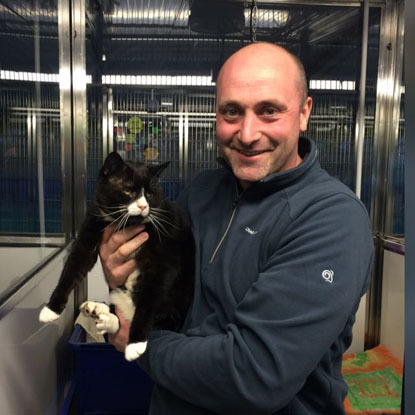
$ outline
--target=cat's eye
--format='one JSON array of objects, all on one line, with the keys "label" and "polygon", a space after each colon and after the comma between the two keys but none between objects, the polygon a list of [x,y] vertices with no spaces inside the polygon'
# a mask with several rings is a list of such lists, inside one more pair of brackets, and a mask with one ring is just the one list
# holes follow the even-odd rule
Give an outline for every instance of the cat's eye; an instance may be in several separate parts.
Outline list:
[{"label": "cat's eye", "polygon": [[133,196],[133,192],[125,190],[122,192],[122,193],[127,196],[130,197],[132,197]]}]

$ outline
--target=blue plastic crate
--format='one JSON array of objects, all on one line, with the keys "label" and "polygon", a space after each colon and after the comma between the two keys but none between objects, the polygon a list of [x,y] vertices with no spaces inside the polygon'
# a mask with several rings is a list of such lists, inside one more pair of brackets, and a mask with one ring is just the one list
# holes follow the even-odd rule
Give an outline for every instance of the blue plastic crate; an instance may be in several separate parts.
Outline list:
[{"label": "blue plastic crate", "polygon": [[119,352],[109,343],[85,343],[85,330],[77,324],[69,342],[69,348],[75,351],[74,398],[78,414],[87,415],[116,415],[125,415],[130,414],[139,415],[148,413],[153,386],[152,382],[146,373],[140,369],[137,363],[126,361],[123,354]]}]

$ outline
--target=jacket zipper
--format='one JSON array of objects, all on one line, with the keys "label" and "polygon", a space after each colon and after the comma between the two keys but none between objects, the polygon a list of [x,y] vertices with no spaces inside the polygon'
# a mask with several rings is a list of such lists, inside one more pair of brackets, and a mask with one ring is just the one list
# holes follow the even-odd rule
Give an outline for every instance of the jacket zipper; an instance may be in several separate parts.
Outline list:
[{"label": "jacket zipper", "polygon": [[219,242],[210,259],[209,263],[212,263],[223,242],[226,237],[228,233],[234,218],[237,208],[238,205],[241,199],[244,194],[244,192],[243,192],[234,200],[233,205],[233,207],[232,214],[224,233],[221,238]]}]

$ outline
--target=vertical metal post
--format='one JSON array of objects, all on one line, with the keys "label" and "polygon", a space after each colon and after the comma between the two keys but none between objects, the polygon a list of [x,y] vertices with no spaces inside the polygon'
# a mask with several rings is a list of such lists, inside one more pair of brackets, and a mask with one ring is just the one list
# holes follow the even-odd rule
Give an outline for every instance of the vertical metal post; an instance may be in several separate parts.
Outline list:
[{"label": "vertical metal post", "polygon": [[[72,69],[73,73],[72,80],[73,96],[72,94],[73,112],[73,164],[74,168],[73,173],[74,197],[74,229],[76,235],[86,215],[86,192],[87,164],[86,160],[87,156],[87,127],[86,86],[86,62],[85,45],[86,41],[85,32],[85,0],[72,0],[72,6],[71,10],[72,16]],[[74,300],[75,310],[77,311],[81,303],[87,299],[87,279],[84,279],[77,287]]]},{"label": "vertical metal post", "polygon": [[115,150],[114,149],[114,124],[113,103],[113,93],[112,88],[108,88],[107,92],[108,98],[108,113],[107,117],[108,121],[108,153],[110,153]]},{"label": "vertical metal post", "polygon": [[108,148],[108,95],[107,88],[103,87],[101,88],[102,94],[102,127],[103,135],[102,139],[103,139],[102,145],[103,153],[103,159],[105,159],[109,153]]},{"label": "vertical metal post", "polygon": [[[62,162],[62,177],[63,183],[62,202],[63,224],[66,240],[69,241],[75,237],[86,212],[86,150],[87,146],[86,127],[87,121],[86,116],[86,85],[85,40],[85,0],[58,0],[59,53],[60,99],[61,123]],[[77,309],[81,301],[85,300],[87,289],[87,283],[85,279],[75,292],[75,309]]]},{"label": "vertical metal post", "polygon": [[[363,155],[365,132],[365,106],[366,84],[367,58],[368,36],[369,12],[369,0],[364,0],[363,9],[362,45],[361,52],[361,64],[359,90],[359,99],[357,111],[355,131],[355,192],[357,197],[361,198],[362,167],[363,165]],[[364,351],[366,316],[366,294],[361,300],[359,307],[356,314],[356,323],[353,332],[353,342],[351,346],[354,350]]]},{"label": "vertical metal post", "polygon": [[184,152],[183,156],[184,170],[184,182],[187,183],[189,179],[189,147],[189,114],[187,108],[186,109],[186,110],[184,118]]},{"label": "vertical metal post", "polygon": [[356,168],[355,191],[356,194],[360,199],[361,195],[362,167],[363,163],[363,153],[365,133],[365,102],[366,82],[367,60],[368,34],[369,12],[369,0],[364,0],[363,21],[362,39],[361,62],[359,93],[359,101],[356,120],[355,148],[356,154]]},{"label": "vertical metal post", "polygon": [[58,20],[59,42],[59,84],[60,98],[60,124],[61,146],[62,186],[62,226],[66,241],[69,242],[72,238],[74,233],[73,226],[74,221],[73,218],[74,211],[73,204],[73,189],[72,166],[72,111],[71,96],[72,92],[71,83],[71,50],[72,46],[71,27],[71,13],[69,0],[58,0]]},{"label": "vertical metal post", "polygon": [[393,73],[391,73],[392,81],[392,90],[389,114],[390,114],[390,125],[389,142],[390,140],[388,155],[387,193],[384,223],[384,233],[390,236],[393,232],[393,219],[395,199],[395,193],[393,179],[394,172],[396,171],[397,153],[399,142],[400,105],[401,99],[402,74],[403,62],[404,38],[404,1],[401,0],[396,3],[396,24],[394,36],[395,38],[395,43],[391,53],[394,64]]},{"label": "vertical metal post", "polygon": [[113,126],[114,122],[113,117],[113,101],[112,88],[104,88],[103,91],[103,127],[103,160],[112,152],[114,147],[113,138],[113,132],[114,128]]},{"label": "vertical metal post", "polygon": [[72,65],[73,75],[72,79],[73,95],[73,128],[74,134],[73,138],[74,184],[74,222],[75,233],[77,233],[86,214],[86,187],[87,165],[86,161],[87,153],[87,132],[86,87],[86,67],[85,44],[85,0],[72,0]]},{"label": "vertical metal post", "polygon": [[182,185],[184,181],[184,114],[183,107],[182,103],[180,103],[179,108],[179,180],[181,184]]},{"label": "vertical metal post", "polygon": [[[42,125],[41,98],[41,84],[39,78],[35,83],[35,101],[34,99],[35,108],[33,114],[34,135],[36,142],[37,177],[38,185],[38,202],[39,228],[41,240],[41,247],[42,245],[42,241],[45,235],[45,217],[44,194],[43,165]],[[35,69],[36,74],[40,74],[40,38],[39,15],[38,13],[35,14],[34,29],[34,47]],[[34,9],[39,10],[39,1],[36,0]]]},{"label": "vertical metal post", "polygon": [[386,4],[382,11],[381,24],[376,105],[374,140],[374,171],[372,175],[372,187],[371,216],[375,247],[375,257],[371,283],[368,298],[367,328],[365,342],[365,347],[369,348],[378,345],[380,340],[381,300],[383,265],[383,239],[391,230],[390,221],[392,217],[393,209],[392,197],[393,191],[390,180],[391,162],[394,156],[394,151],[398,137],[400,97],[403,51],[403,1],[386,0]]}]

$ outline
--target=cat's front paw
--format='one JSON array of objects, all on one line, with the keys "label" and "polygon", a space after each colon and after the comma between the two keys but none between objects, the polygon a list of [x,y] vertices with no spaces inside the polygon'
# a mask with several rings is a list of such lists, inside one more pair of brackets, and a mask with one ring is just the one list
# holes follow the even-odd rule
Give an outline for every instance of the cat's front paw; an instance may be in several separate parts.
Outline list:
[{"label": "cat's front paw", "polygon": [[56,313],[46,306],[44,306],[41,311],[39,315],[39,321],[43,323],[45,323],[53,321],[59,318],[61,316],[60,315]]},{"label": "cat's front paw", "polygon": [[80,307],[80,311],[86,316],[92,317],[92,318],[96,319],[102,314],[110,314],[110,311],[109,306],[103,303],[99,303],[91,301],[87,301],[83,303],[82,303]]},{"label": "cat's front paw", "polygon": [[140,357],[145,351],[147,346],[147,342],[141,342],[137,343],[131,343],[126,346],[125,353],[124,351],[126,360],[131,361],[132,361]]},{"label": "cat's front paw", "polygon": [[99,315],[97,320],[96,321],[96,327],[98,331],[99,334],[103,334],[107,333],[114,334],[119,330],[119,320],[117,316],[111,313],[107,313],[109,314],[101,314]]}]

